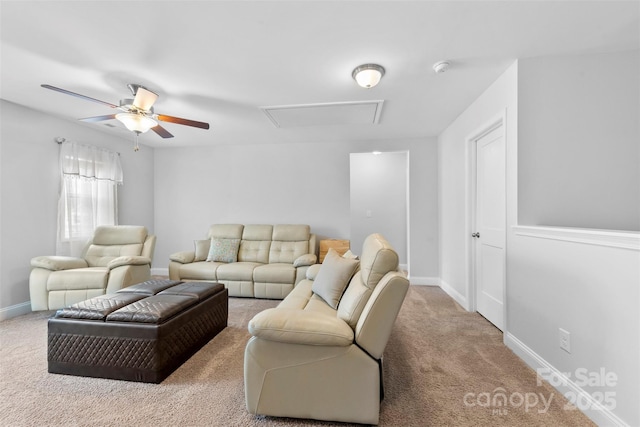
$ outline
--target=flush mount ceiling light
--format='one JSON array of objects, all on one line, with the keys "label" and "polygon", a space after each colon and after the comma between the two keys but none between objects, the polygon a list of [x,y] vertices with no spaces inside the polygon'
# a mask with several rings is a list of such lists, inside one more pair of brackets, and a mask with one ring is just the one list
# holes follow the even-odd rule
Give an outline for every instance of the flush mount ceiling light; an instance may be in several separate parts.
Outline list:
[{"label": "flush mount ceiling light", "polygon": [[134,132],[138,133],[144,133],[153,127],[157,126],[157,122],[149,117],[141,114],[133,113],[122,113],[116,114],[115,118],[124,124],[127,129]]},{"label": "flush mount ceiling light", "polygon": [[365,64],[355,68],[352,73],[352,76],[359,85],[364,88],[371,88],[377,85],[385,73],[385,69],[381,66],[376,64]]}]

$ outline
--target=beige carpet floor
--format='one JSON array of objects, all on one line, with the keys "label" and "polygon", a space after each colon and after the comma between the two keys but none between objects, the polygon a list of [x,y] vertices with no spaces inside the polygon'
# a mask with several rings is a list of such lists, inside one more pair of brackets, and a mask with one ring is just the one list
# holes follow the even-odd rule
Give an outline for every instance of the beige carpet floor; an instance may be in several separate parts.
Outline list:
[{"label": "beige carpet floor", "polygon": [[[51,374],[47,373],[47,319],[53,312],[37,312],[0,322],[0,426],[326,426],[334,423],[248,415],[244,405],[243,370],[243,351],[249,335],[245,326],[255,313],[276,305],[278,301],[230,298],[229,326],[159,385]],[[567,409],[564,397],[545,382],[538,386],[535,373],[502,344],[502,334],[478,314],[466,312],[439,288],[412,286],[401,310],[385,353],[384,370],[386,396],[381,405],[380,426],[584,426],[593,424],[580,411]],[[505,406],[498,405],[501,393],[508,398]]]}]

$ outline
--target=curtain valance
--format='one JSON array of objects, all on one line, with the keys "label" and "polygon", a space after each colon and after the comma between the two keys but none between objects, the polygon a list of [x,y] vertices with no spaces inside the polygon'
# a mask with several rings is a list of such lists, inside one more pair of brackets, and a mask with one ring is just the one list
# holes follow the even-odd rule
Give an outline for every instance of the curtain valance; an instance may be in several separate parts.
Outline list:
[{"label": "curtain valance", "polygon": [[97,147],[84,145],[72,142],[65,142],[61,144],[60,161],[60,167],[64,178],[75,178],[91,180],[108,180],[119,184],[123,184],[123,176],[119,154],[116,152]]}]

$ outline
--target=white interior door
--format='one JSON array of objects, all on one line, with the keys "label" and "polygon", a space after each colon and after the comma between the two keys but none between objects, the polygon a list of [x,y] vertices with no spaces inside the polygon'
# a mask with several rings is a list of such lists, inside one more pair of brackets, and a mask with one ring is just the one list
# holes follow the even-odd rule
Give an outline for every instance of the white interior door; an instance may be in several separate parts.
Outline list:
[{"label": "white interior door", "polygon": [[502,331],[504,326],[504,314],[505,262],[506,194],[505,183],[505,145],[504,126],[501,125],[476,140],[476,188],[475,231],[473,235],[475,242],[475,270],[476,304],[477,311]]}]

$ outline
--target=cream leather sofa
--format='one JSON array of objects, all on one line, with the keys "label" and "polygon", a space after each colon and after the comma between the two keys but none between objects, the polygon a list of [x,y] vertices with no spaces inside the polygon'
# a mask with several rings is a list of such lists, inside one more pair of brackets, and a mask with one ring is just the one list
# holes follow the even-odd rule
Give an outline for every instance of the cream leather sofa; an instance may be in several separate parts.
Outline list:
[{"label": "cream leather sofa", "polygon": [[[317,261],[316,238],[315,234],[311,233],[309,225],[269,225],[215,224],[210,226],[207,239],[194,242],[195,247],[193,251],[178,252],[170,255],[169,272],[170,279],[186,281],[216,281],[224,284],[231,296],[276,299],[283,299],[305,276],[307,269]],[[223,262],[211,257],[211,250],[215,242],[231,242],[237,242],[237,259],[227,259]]]},{"label": "cream leather sofa", "polygon": [[29,281],[31,304],[32,310],[55,310],[96,296],[114,292],[124,287],[145,281],[150,279],[150,271],[156,240],[155,235],[150,235],[144,226],[122,226],[101,226],[97,227],[92,238],[85,247],[81,258],[62,256],[39,256],[31,260],[32,268]]},{"label": "cream leather sofa", "polygon": [[398,255],[379,233],[368,237],[364,242],[359,269],[351,278],[341,298],[339,288],[336,294],[339,301],[336,309],[314,291],[314,279],[318,283],[320,276],[336,278],[325,270],[326,259],[308,270],[307,275],[276,308],[268,309],[256,315],[249,323],[248,329],[252,335],[245,349],[244,374],[246,407],[253,414],[369,424],[378,424],[383,382],[381,377],[383,353],[396,318],[409,287],[409,282],[405,275],[398,271]]}]

